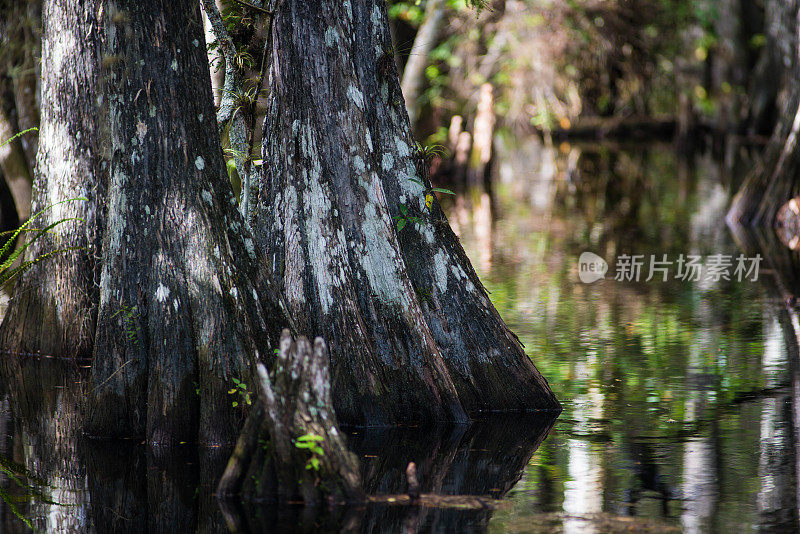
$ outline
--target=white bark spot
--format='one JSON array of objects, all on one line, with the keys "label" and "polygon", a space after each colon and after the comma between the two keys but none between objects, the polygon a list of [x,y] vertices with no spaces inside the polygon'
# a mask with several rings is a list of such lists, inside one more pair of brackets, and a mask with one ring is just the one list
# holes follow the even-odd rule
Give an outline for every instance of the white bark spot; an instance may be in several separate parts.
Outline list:
[{"label": "white bark spot", "polygon": [[354,102],[359,109],[364,109],[364,99],[363,95],[359,89],[353,85],[349,85],[347,89],[347,94],[348,98]]},{"label": "white bark spot", "polygon": [[338,33],[334,27],[329,27],[325,33],[325,42],[326,46],[331,47],[338,43],[339,39]]},{"label": "white bark spot", "polygon": [[365,139],[368,147],[371,152],[373,149],[372,141],[371,136],[369,131],[367,130],[365,133]]},{"label": "white bark spot", "polygon": [[152,118],[156,116],[156,109],[154,105],[151,105],[149,109],[149,116]]},{"label": "white bark spot", "polygon": [[443,249],[439,249],[434,257],[434,274],[439,291],[442,293],[446,292],[448,282],[447,257]]},{"label": "white bark spot", "polygon": [[146,124],[141,121],[137,121],[137,135],[140,145],[143,141],[145,136],[146,136],[148,129]]},{"label": "white bark spot", "polygon": [[204,117],[204,115],[203,114],[199,114],[198,117],[198,121],[201,122],[203,121]]},{"label": "white bark spot", "polygon": [[393,234],[392,224],[387,215],[380,207],[385,205],[385,199],[379,178],[376,173],[372,173],[363,183],[369,200],[364,207],[364,218],[362,229],[365,240],[360,260],[363,270],[366,274],[371,288],[382,302],[395,305],[404,308],[410,305],[400,273],[400,267],[401,261]]},{"label": "white bark spot", "polygon": [[173,306],[176,312],[179,310],[179,303],[177,299],[176,298],[173,302]]},{"label": "white bark spot", "polygon": [[150,214],[150,207],[147,205],[145,205],[144,208],[145,213],[149,216]]},{"label": "white bark spot", "polygon": [[201,193],[202,198],[209,204],[213,204],[213,198],[210,192],[206,190],[202,190]]},{"label": "white bark spot", "polygon": [[199,43],[200,44],[198,39],[194,39],[192,42],[193,46],[198,47],[199,47]]},{"label": "white bark spot", "polygon": [[195,165],[198,170],[203,170],[205,166],[205,164],[204,160],[201,156],[197,156],[196,160],[194,161]]},{"label": "white bark spot", "polygon": [[232,287],[229,292],[231,296],[235,299],[239,298],[238,297],[238,290],[236,287]]},{"label": "white bark spot", "polygon": [[166,301],[170,294],[170,290],[165,286],[160,282],[155,294],[156,300],[162,303],[166,302]]},{"label": "white bark spot", "polygon": [[401,158],[409,157],[410,153],[408,145],[399,137],[395,136],[395,143],[398,153]]},{"label": "white bark spot", "polygon": [[356,171],[356,172],[360,174],[365,172],[366,168],[366,166],[362,158],[358,155],[357,155],[353,157],[353,165]]},{"label": "white bark spot", "polygon": [[290,185],[286,189],[284,204],[277,204],[275,208],[284,210],[275,220],[284,222],[286,255],[285,266],[287,267],[284,273],[284,285],[288,303],[292,309],[296,303],[298,307],[305,305],[305,297],[303,289],[303,269],[305,263],[303,249],[301,244],[298,220],[298,199],[295,187]]},{"label": "white bark spot", "polygon": [[333,290],[338,286],[333,270],[334,262],[340,255],[331,238],[325,231],[332,206],[328,193],[321,182],[321,176],[318,162],[314,161],[309,172],[309,190],[305,198],[305,211],[310,220],[308,227],[308,246],[309,260],[314,272],[320,304],[322,308],[323,314],[327,314],[334,302]]},{"label": "white bark spot", "polygon": [[177,59],[173,59],[172,64],[171,62],[171,67],[173,71],[177,71],[178,69],[178,64]]},{"label": "white bark spot", "polygon": [[385,153],[382,158],[382,167],[384,171],[390,171],[394,165],[394,158],[391,153]]},{"label": "white bark spot", "polygon": [[248,237],[244,239],[244,244],[248,254],[252,260],[256,258],[255,252],[255,249],[253,239],[252,239]]},{"label": "white bark spot", "polygon": [[371,20],[372,18],[372,23],[374,27],[374,32],[377,34],[381,27],[382,18],[379,6],[376,4],[373,9],[372,15]]}]

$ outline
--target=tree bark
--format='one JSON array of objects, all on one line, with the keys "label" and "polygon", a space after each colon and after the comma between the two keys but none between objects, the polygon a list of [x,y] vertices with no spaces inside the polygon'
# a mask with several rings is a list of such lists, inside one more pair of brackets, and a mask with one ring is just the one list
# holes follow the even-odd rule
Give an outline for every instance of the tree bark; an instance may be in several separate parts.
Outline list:
[{"label": "tree bark", "polygon": [[796,82],[800,73],[800,57],[796,45],[800,28],[800,4],[794,0],[791,4],[791,17],[782,18],[785,27],[776,34],[781,41],[774,46],[787,47],[792,51],[788,58],[790,75],[786,77],[783,89],[786,95],[784,105],[763,158],[745,180],[733,200],[727,218],[730,224],[741,224],[747,226],[770,226],[774,224],[777,211],[786,202],[800,194],[800,181],[796,178],[800,170],[800,148],[797,143],[800,132],[800,87]]},{"label": "tree bark", "polygon": [[259,406],[251,412],[232,457],[219,483],[217,495],[226,497],[239,494],[249,500],[276,500],[284,503],[300,499],[308,506],[328,501],[336,503],[360,501],[364,499],[357,457],[349,451],[344,435],[338,430],[330,393],[329,358],[324,341],[320,338],[315,339],[313,349],[307,338],[301,337],[294,341],[289,331],[283,330],[276,367],[271,380],[263,366],[259,366]]},{"label": "tree bark", "polygon": [[239,213],[225,172],[216,126],[199,5],[191,0],[164,0],[142,3],[131,0],[113,0],[107,5],[105,56],[114,60],[107,72],[105,97],[109,104],[111,149],[108,222],[103,244],[99,318],[92,373],[89,430],[93,435],[145,437],[153,445],[167,445],[182,441],[221,443],[235,440],[244,409],[234,408],[228,392],[234,379],[252,385],[251,362],[272,357],[268,331],[279,314],[267,304],[263,264]]},{"label": "tree bark", "polygon": [[[48,206],[63,202],[39,216],[33,225],[37,229],[66,218],[79,217],[84,221],[75,221],[59,226],[58,232],[46,234],[26,250],[26,259],[31,260],[60,249],[81,248],[53,255],[24,273],[18,283],[0,332],[0,346],[16,350],[82,357],[91,356],[96,316],[98,267],[96,259],[104,215],[106,180],[100,157],[98,113],[99,81],[99,26],[96,19],[99,3],[94,0],[48,0],[43,5],[43,29],[42,62],[44,70],[41,82],[42,104],[40,137],[33,191],[32,211],[36,213]],[[85,200],[67,202],[63,201],[80,197]]]},{"label": "tree bark", "polygon": [[517,340],[498,315],[435,199],[428,209],[425,194],[430,192],[426,161],[414,145],[392,56],[388,23],[383,3],[374,0],[346,3],[285,1],[279,6],[274,19],[269,101],[264,140],[262,176],[256,227],[258,247],[269,252],[272,280],[285,296],[289,315],[297,320],[298,333],[325,338],[331,350],[334,405],[342,423],[375,425],[441,419],[464,420],[468,411],[559,409],[559,404]]}]

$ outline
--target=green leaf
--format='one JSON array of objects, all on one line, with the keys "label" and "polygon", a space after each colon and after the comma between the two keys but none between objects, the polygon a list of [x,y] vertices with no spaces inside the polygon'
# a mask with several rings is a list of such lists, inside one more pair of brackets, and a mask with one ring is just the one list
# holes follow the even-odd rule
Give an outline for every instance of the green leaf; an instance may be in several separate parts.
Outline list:
[{"label": "green leaf", "polygon": [[431,191],[447,194],[454,195],[456,194],[452,191],[448,189],[438,188],[432,188]]},{"label": "green leaf", "polygon": [[38,127],[33,127],[22,131],[16,134],[7,140],[0,143],[0,147],[2,147],[10,143],[19,137],[25,134],[26,133],[33,131],[38,131]]},{"label": "green leaf", "polygon": [[407,220],[405,219],[400,219],[399,221],[398,219],[397,225],[398,231],[404,230],[403,229],[407,223]]},{"label": "green leaf", "polygon": [[297,438],[297,442],[322,442],[325,438],[321,436],[311,433],[305,434]]}]

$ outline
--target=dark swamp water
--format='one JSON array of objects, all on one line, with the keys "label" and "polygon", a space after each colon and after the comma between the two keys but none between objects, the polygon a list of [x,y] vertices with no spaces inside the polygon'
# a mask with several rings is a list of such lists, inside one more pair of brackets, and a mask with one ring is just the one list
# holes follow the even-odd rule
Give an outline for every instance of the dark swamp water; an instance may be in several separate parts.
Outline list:
[{"label": "dark swamp water", "polygon": [[[450,217],[498,309],[520,339],[565,406],[558,419],[495,417],[467,428],[351,430],[350,443],[359,456],[369,493],[402,493],[407,461],[417,462],[424,492],[489,495],[506,501],[498,510],[449,510],[379,506],[325,510],[216,503],[212,491],[230,450],[188,448],[168,454],[154,453],[135,443],[95,443],[81,439],[76,409],[86,389],[85,371],[59,362],[6,357],[0,366],[0,526],[4,532],[47,531],[88,532],[338,532],[769,532],[797,532],[800,390],[796,317],[784,304],[787,293],[799,294],[797,259],[770,236],[733,235],[723,220],[735,179],[724,168],[747,169],[732,156],[727,166],[706,155],[678,156],[667,146],[545,148],[533,141],[501,148],[493,201],[476,193],[458,197],[449,208]],[[759,280],[617,281],[609,278],[587,285],[578,280],[578,257],[589,250],[609,260],[622,255],[763,255]]]}]

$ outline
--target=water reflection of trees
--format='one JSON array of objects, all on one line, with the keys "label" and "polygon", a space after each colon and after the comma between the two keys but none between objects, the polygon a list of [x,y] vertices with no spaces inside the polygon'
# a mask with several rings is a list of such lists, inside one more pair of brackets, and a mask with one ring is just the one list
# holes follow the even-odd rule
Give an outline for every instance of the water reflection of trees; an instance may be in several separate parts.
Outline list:
[{"label": "water reflection of trees", "polygon": [[[761,524],[763,528],[796,527],[796,469],[786,470],[796,459],[796,433],[786,434],[796,396],[773,380],[788,380],[794,363],[783,303],[787,297],[759,284],[738,282],[621,284],[607,281],[588,286],[577,282],[575,267],[581,251],[591,250],[609,259],[618,254],[737,254],[741,251],[723,223],[733,176],[709,156],[676,156],[671,150],[652,146],[616,150],[599,147],[521,147],[499,159],[497,212],[492,269],[482,274],[502,315],[520,335],[534,361],[568,405],[552,437],[538,450],[522,481],[536,497],[535,513],[560,512],[564,530],[588,528],[573,516],[590,513],[660,518],[687,531],[735,530],[746,524]],[[540,162],[547,149],[556,161],[555,172],[545,177]],[[574,150],[581,150],[579,161],[574,164]],[[792,267],[787,271],[796,277],[800,269]],[[473,245],[466,235],[465,249]]]},{"label": "water reflection of trees", "polygon": [[[20,509],[37,531],[106,532],[263,532],[318,532],[322,528],[339,531],[395,532],[404,529],[409,532],[443,529],[450,531],[480,530],[486,528],[493,512],[487,509],[461,510],[382,505],[332,508],[274,507],[267,504],[217,503],[213,491],[231,451],[226,449],[185,447],[169,450],[154,450],[139,443],[94,441],[83,437],[80,409],[86,386],[84,370],[72,366],[8,357],[0,364],[0,382],[11,409],[0,413],[0,429],[10,427],[12,413],[15,431],[0,434],[0,438],[14,441],[0,453],[8,453],[38,481],[34,492],[26,496]],[[467,427],[358,429],[350,436],[351,446],[361,458],[365,487],[369,493],[405,493],[405,468],[409,461],[416,461],[423,492],[503,497],[519,479],[525,466],[552,426],[552,418],[498,417]],[[22,523],[9,516],[7,505],[0,508],[10,532],[26,530]],[[1,488],[9,489],[8,479]]]}]

